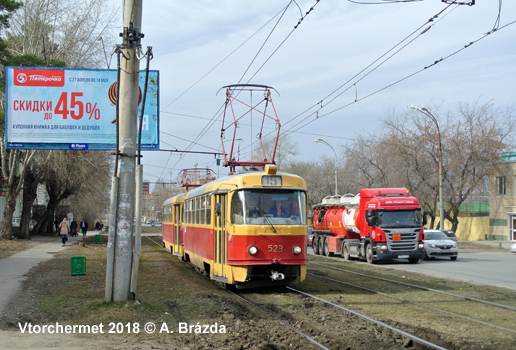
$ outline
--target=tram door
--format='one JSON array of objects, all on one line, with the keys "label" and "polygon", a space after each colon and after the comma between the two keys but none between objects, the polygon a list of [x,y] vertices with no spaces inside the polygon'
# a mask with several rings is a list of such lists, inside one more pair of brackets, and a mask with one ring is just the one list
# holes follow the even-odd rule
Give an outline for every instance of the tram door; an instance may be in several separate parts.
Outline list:
[{"label": "tram door", "polygon": [[181,209],[180,211],[181,207],[180,205],[175,205],[173,206],[173,210],[174,236],[174,254],[179,254],[181,253],[180,248],[180,235]]},{"label": "tram door", "polygon": [[217,276],[224,277],[224,266],[226,263],[226,252],[227,248],[226,233],[225,225],[226,227],[226,216],[227,194],[215,194],[215,206],[214,204],[215,212],[214,219],[215,223],[214,228],[214,259],[213,276]]}]

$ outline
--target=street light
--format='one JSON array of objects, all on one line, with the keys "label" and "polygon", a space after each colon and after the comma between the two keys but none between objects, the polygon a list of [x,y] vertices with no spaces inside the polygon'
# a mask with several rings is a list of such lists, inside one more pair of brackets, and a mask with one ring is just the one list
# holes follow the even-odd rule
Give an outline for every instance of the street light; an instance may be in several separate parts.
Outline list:
[{"label": "street light", "polygon": [[339,194],[338,193],[338,185],[337,168],[337,164],[338,158],[337,160],[337,155],[333,147],[328,143],[322,139],[315,139],[314,141],[317,143],[323,143],[330,147],[333,151],[335,156],[335,195]]},{"label": "street light", "polygon": [[440,216],[440,229],[444,231],[444,208],[442,192],[442,150],[441,135],[439,127],[437,120],[433,114],[425,108],[423,107],[420,109],[411,105],[411,108],[416,110],[423,114],[432,119],[436,126],[438,134],[439,148],[439,196],[440,206],[439,210]]}]

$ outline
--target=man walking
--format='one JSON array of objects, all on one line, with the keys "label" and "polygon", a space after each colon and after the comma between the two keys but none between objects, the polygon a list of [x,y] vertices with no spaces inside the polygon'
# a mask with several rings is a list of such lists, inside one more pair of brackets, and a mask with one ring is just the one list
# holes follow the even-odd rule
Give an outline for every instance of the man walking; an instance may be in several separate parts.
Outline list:
[{"label": "man walking", "polygon": [[83,238],[85,238],[87,232],[88,226],[87,220],[83,219],[80,225],[83,235]]}]

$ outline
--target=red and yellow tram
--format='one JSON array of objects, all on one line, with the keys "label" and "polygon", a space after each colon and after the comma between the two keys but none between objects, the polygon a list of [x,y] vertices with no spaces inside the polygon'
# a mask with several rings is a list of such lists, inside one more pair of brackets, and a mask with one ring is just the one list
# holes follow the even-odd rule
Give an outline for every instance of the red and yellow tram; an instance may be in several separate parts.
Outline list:
[{"label": "red and yellow tram", "polygon": [[163,246],[186,262],[190,263],[213,280],[223,284],[234,285],[238,288],[248,288],[291,284],[303,281],[306,276],[307,254],[307,226],[306,183],[302,178],[296,175],[277,172],[277,166],[267,164],[264,171],[255,171],[236,174],[215,180],[188,192],[170,198],[163,203]]}]

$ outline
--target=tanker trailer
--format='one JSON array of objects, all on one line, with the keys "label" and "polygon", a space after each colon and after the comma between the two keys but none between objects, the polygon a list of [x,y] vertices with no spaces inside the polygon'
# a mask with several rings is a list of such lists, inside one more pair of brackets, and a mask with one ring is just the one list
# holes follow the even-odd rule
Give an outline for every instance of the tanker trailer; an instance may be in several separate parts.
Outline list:
[{"label": "tanker trailer", "polygon": [[423,227],[427,222],[418,199],[412,196],[406,188],[373,188],[371,189],[362,189],[357,196],[350,195],[325,197],[321,203],[313,207],[313,229],[314,235],[312,246],[315,254],[331,256],[338,252],[346,261],[354,258],[363,259],[370,263],[395,259],[407,259],[411,263],[417,263],[424,255],[423,243],[424,235]]}]

